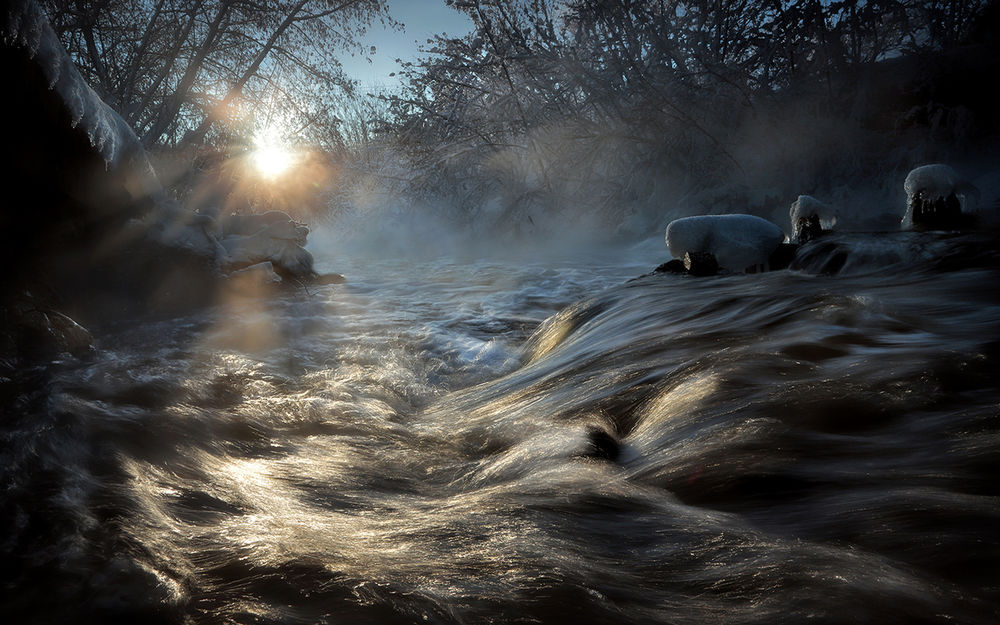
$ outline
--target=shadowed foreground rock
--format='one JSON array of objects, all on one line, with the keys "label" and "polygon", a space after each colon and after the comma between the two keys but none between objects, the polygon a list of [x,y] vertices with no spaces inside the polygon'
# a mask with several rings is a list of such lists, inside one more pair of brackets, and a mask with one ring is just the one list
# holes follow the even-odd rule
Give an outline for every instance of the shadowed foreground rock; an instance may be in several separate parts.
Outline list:
[{"label": "shadowed foreground rock", "polygon": [[26,346],[37,342],[39,354],[72,350],[74,320],[91,327],[139,314],[177,314],[215,302],[222,289],[245,280],[226,281],[227,274],[263,263],[270,263],[271,273],[294,285],[343,281],[342,276],[319,277],[313,270],[313,257],[304,249],[308,228],[280,212],[216,218],[188,210],[167,198],[137,137],[128,126],[84,81],[55,35],[38,5],[28,0],[13,0],[0,8],[0,62],[9,94],[0,98],[0,119],[4,120],[8,158],[0,172],[0,180],[7,202],[0,214],[0,261],[7,275],[0,289],[0,306],[4,314],[4,353],[23,352]]},{"label": "shadowed foreground rock", "polygon": [[688,252],[684,254],[683,261],[684,268],[690,275],[697,276],[710,276],[718,273],[719,267],[718,263],[713,255],[707,252]]},{"label": "shadowed foreground rock", "polygon": [[907,195],[907,209],[901,222],[902,229],[925,230],[946,230],[975,228],[978,220],[975,212],[979,209],[980,192],[972,183],[948,165],[938,163],[917,167],[909,172],[904,182],[904,190]]},{"label": "shadowed foreground rock", "polygon": [[72,315],[91,321],[147,309],[179,309],[208,297],[215,278],[213,242],[188,213],[167,200],[138,139],[121,118],[100,99],[78,73],[36,3],[14,0],[0,14],[0,67],[4,68],[5,84],[18,95],[0,97],[0,113],[5,124],[6,148],[11,156],[0,175],[9,203],[0,217],[3,263],[9,274],[3,288],[4,301],[27,291]]}]

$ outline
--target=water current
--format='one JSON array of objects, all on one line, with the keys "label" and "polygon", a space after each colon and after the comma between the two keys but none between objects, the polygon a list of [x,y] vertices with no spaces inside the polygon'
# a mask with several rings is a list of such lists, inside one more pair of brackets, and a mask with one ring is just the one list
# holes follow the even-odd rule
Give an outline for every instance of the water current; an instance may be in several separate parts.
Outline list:
[{"label": "water current", "polygon": [[667,274],[640,276],[668,258],[662,242],[560,259],[366,258],[314,249],[322,267],[346,274],[347,283],[287,291],[269,298],[232,297],[203,312],[179,318],[112,323],[99,334],[97,354],[80,361],[66,357],[3,382],[7,413],[0,429],[0,563],[5,623],[47,623],[995,623],[1000,615],[1000,333],[1000,258],[994,234],[838,234],[805,247],[790,271],[702,278]]}]

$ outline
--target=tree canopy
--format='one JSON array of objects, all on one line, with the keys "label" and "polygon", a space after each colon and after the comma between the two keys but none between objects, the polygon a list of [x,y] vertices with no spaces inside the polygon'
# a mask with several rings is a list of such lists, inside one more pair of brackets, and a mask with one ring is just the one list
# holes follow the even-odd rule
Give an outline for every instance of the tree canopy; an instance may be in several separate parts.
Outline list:
[{"label": "tree canopy", "polygon": [[424,58],[404,66],[405,91],[386,97],[385,128],[414,167],[408,183],[419,191],[458,190],[453,202],[469,207],[500,201],[503,218],[514,218],[535,203],[552,212],[597,203],[614,220],[621,220],[632,202],[648,202],[662,194],[664,185],[691,190],[730,182],[778,155],[790,184],[812,184],[793,175],[797,171],[821,172],[837,149],[843,163],[858,159],[849,150],[864,148],[865,116],[875,106],[871,89],[858,82],[862,73],[893,61],[948,50],[969,40],[985,11],[996,4],[985,0],[731,0],[448,0],[471,18],[475,29],[468,36],[433,39]]},{"label": "tree canopy", "polygon": [[341,54],[364,53],[358,38],[375,19],[387,20],[385,0],[44,0],[51,23],[89,82],[133,127],[146,146],[196,144],[206,141],[225,142],[229,136],[251,134],[254,126],[282,120],[290,134],[305,135],[321,145],[339,142],[336,112],[341,100],[352,93],[353,83],[343,73],[337,57]]},{"label": "tree canopy", "polygon": [[[775,196],[815,186],[841,166],[863,177],[874,159],[891,168],[886,134],[919,124],[927,137],[951,133],[942,144],[959,145],[962,138],[997,132],[995,126],[983,127],[979,109],[996,109],[986,100],[959,102],[972,92],[961,85],[949,94],[919,88],[920,73],[979,72],[959,57],[935,69],[919,59],[977,41],[994,45],[997,2],[983,0],[443,0],[472,20],[472,33],[458,37],[437,36],[428,42],[421,59],[404,60],[400,88],[369,96],[357,94],[336,59],[342,53],[363,53],[360,34],[377,19],[392,23],[385,0],[44,0],[55,28],[88,79],[149,146],[225,145],[247,140],[258,128],[276,123],[321,149],[341,152],[339,171],[351,173],[339,188],[348,202],[380,192],[430,199],[459,218],[475,221],[480,212],[513,223],[534,223],[533,215],[590,207],[617,224],[656,202],[712,202],[695,196],[751,180],[759,188],[780,174],[786,188],[772,189]],[[763,198],[738,197],[738,210]]]}]

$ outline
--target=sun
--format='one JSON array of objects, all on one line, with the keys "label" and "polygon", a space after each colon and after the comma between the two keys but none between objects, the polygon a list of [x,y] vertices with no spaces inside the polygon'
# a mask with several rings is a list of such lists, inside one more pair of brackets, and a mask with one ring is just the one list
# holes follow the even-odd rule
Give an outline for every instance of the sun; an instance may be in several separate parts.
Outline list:
[{"label": "sun", "polygon": [[252,156],[254,164],[258,171],[266,177],[275,178],[283,174],[290,168],[294,161],[293,155],[288,149],[278,146],[264,146],[258,148],[254,151]]},{"label": "sun", "polygon": [[295,163],[297,159],[296,153],[272,133],[262,133],[254,138],[255,148],[251,154],[251,159],[254,166],[262,176],[273,179],[281,176],[289,170]]}]

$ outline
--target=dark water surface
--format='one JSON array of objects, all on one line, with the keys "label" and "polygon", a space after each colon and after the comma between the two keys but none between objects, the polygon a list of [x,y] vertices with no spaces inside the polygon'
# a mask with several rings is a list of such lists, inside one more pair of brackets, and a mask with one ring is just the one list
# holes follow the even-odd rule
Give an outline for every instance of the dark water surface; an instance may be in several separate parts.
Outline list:
[{"label": "dark water surface", "polygon": [[839,235],[802,249],[794,271],[703,278],[659,274],[627,281],[663,260],[664,251],[543,264],[453,261],[341,263],[350,282],[272,299],[228,301],[206,314],[115,329],[87,363],[68,360],[6,380],[0,450],[0,545],[4,622],[333,623],[916,623],[995,623],[1000,615],[1000,333],[1000,256],[995,235]]}]

